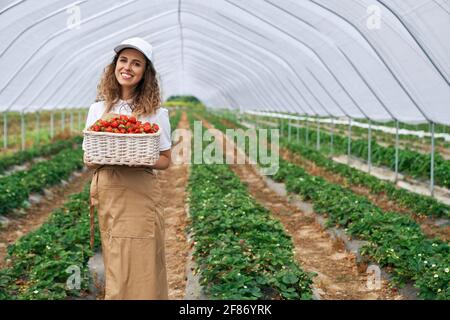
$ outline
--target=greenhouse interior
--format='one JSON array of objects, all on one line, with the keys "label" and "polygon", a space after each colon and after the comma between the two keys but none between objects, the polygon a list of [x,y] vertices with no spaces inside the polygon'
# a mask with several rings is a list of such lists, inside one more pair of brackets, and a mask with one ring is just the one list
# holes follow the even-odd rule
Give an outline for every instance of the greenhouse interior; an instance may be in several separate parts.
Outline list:
[{"label": "greenhouse interior", "polygon": [[0,161],[0,300],[259,300],[325,300],[450,300],[450,0],[165,0],[76,0],[0,0],[0,97],[1,148]]}]

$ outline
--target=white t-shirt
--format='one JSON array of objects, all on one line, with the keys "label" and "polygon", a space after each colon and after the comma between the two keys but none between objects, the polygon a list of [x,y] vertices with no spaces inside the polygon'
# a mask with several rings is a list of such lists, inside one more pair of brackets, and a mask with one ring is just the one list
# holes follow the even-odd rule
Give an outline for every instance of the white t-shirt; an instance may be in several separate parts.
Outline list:
[{"label": "white t-shirt", "polygon": [[[157,123],[161,131],[160,140],[160,151],[167,150],[171,148],[171,129],[169,119],[169,113],[167,109],[160,107],[156,112],[156,113],[150,116],[139,116],[138,120],[144,122]],[[99,101],[91,105],[87,117],[85,129],[89,128],[93,124],[102,117],[105,109],[104,101]],[[111,112],[130,116],[132,111],[129,105],[124,100],[120,100],[113,108]]]}]

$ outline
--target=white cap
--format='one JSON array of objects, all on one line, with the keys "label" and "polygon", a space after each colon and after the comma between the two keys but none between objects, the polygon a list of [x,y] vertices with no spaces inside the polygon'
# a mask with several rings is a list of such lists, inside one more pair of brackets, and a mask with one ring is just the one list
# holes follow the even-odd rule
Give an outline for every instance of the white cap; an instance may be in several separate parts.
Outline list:
[{"label": "white cap", "polygon": [[138,37],[133,37],[135,38],[130,38],[123,41],[113,49],[117,53],[123,49],[128,48],[132,48],[137,50],[144,54],[149,60],[153,63],[152,57],[153,51],[152,45],[148,42],[143,39]]}]

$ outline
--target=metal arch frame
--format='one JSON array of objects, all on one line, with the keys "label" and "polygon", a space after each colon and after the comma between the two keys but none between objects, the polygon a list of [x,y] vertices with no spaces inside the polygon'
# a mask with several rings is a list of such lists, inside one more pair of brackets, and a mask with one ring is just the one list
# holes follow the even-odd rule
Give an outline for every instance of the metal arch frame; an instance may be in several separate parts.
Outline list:
[{"label": "metal arch frame", "polygon": [[[208,68],[208,69],[203,65],[199,63],[197,65],[196,61],[201,59],[205,59],[210,60],[212,59],[210,58],[199,57],[194,54],[190,54],[192,55],[185,55],[185,62],[188,57],[190,58],[192,57],[195,64],[198,69],[205,70],[203,71],[210,70],[212,74],[213,73],[219,75],[221,75],[219,72],[215,72],[215,70],[220,70],[220,69],[220,67],[224,68],[222,65],[215,63],[212,60],[211,62],[210,66],[211,65],[215,66],[219,68]],[[230,87],[231,89],[235,83],[236,83],[235,78],[230,78],[228,81],[228,77],[225,77],[222,75],[222,79],[227,79],[227,83],[229,83]],[[230,73],[235,73],[239,74],[241,72],[234,70],[236,69],[230,68],[232,69],[228,69]],[[242,85],[247,86],[245,82],[242,82]],[[243,72],[244,77],[248,80],[249,80],[245,75]],[[189,48],[189,46],[185,45],[185,48]],[[250,92],[253,90],[249,90]],[[227,69],[226,66],[225,69]]]},{"label": "metal arch frame", "polygon": [[257,61],[257,60],[256,59],[256,61]]},{"label": "metal arch frame", "polygon": [[[85,83],[85,85],[78,91],[82,91],[81,92],[85,90],[86,87],[90,87],[93,85],[89,82]],[[218,88],[220,88],[219,86]]]},{"label": "metal arch frame", "polygon": [[[250,43],[264,51],[269,52],[273,55],[280,60],[284,61],[283,62],[296,77],[297,78],[301,78],[299,74],[297,73],[295,68],[293,68],[289,61],[287,61],[284,57],[280,56],[276,56],[278,55],[272,50],[263,46],[262,45],[251,40],[247,38],[240,34],[236,34],[235,32],[231,31],[223,26],[216,23],[215,22],[205,18],[201,15],[200,18],[210,22],[213,24],[217,25],[219,28],[227,30],[228,32],[236,35],[237,37],[242,39],[246,41],[246,43]],[[296,89],[297,93],[299,92],[295,86],[294,89]]]},{"label": "metal arch frame", "polygon": [[[72,80],[75,86],[80,79],[81,78],[88,73],[89,77],[94,72],[98,73],[98,69],[100,69],[102,65],[105,66],[104,62],[109,56],[113,57],[112,50],[111,53],[106,53],[102,55],[97,58],[93,59],[93,62],[86,67],[84,72],[76,79]],[[53,73],[55,75],[67,69],[67,71],[71,70],[73,65],[75,69],[77,61],[72,61],[71,63],[65,64],[59,69]],[[90,53],[90,51],[87,51],[86,47],[85,47],[74,53],[74,57],[79,52],[86,54]],[[163,29],[160,33],[171,31],[176,29],[176,27],[168,27],[170,28]],[[49,77],[52,79],[48,81],[46,86],[50,86],[51,82],[57,81],[55,77]],[[98,51],[100,50],[93,45],[92,51]],[[53,95],[58,94],[58,90],[52,90],[54,91]],[[94,64],[97,66],[95,68],[91,68],[92,64]],[[47,100],[51,99],[54,96],[50,96]],[[95,63],[100,60],[103,63]],[[48,89],[44,87],[41,91]],[[65,94],[60,92],[60,95],[62,96]],[[59,101],[63,100],[60,97]],[[38,97],[40,93],[36,95]]]},{"label": "metal arch frame", "polygon": [[90,70],[92,68],[87,68],[85,69]]},{"label": "metal arch frame", "polygon": [[[254,87],[253,90],[249,90],[249,92],[254,92],[260,94],[262,94],[261,93],[257,86],[253,86]],[[242,73],[244,77],[248,82],[248,83],[251,87],[253,83],[246,75],[245,73]],[[212,59],[207,56],[206,55],[206,59],[211,61],[211,65],[218,64],[210,60]],[[258,101],[261,103],[261,101],[259,101],[259,97],[256,94],[256,101]],[[236,61],[232,59],[231,58],[232,63],[236,63],[237,59]],[[191,46],[185,45],[185,48],[189,48]],[[233,71],[238,70],[240,69],[231,69]],[[248,69],[244,65],[243,67],[244,69]],[[245,81],[242,85],[246,85]],[[236,64],[243,65],[239,63],[238,63]],[[251,73],[251,68],[250,71]],[[196,50],[195,52],[197,52]],[[219,50],[218,52],[220,52]],[[249,80],[251,81],[248,81]],[[264,100],[263,101],[264,103]]]},{"label": "metal arch frame", "polygon": [[[5,53],[12,47],[17,40],[34,27],[38,25],[46,20],[50,19],[55,16],[66,10],[70,7],[75,5],[79,5],[84,3],[88,1],[89,0],[79,0],[75,2],[58,9],[42,18],[34,22],[26,27],[14,37],[10,43],[6,46],[4,50],[0,52],[0,58],[2,58]],[[137,1],[139,0],[134,0]]]},{"label": "metal arch frame", "polygon": [[417,109],[424,117],[428,121],[430,121],[429,117],[425,114],[423,110],[417,104],[408,91],[402,84],[401,82],[385,60],[375,47],[369,40],[364,33],[361,32],[353,23],[343,16],[317,2],[317,0],[308,0],[311,2],[338,17],[352,27],[361,36],[372,49],[373,51],[387,69],[397,83],[400,87],[405,93]]},{"label": "metal arch frame", "polygon": [[[202,75],[202,77],[197,77],[197,79],[204,79],[208,80],[208,82],[217,84],[215,86],[220,88],[220,83],[216,81],[216,78],[212,77],[208,72],[206,75]],[[226,91],[224,91],[223,94],[226,97],[227,101],[231,101],[233,103],[231,104],[235,104],[240,107],[240,103],[231,95]],[[186,59],[185,61],[186,63],[187,61],[186,66],[190,66],[189,65],[188,59]],[[196,68],[201,68],[201,66],[196,64]],[[187,58],[188,57],[186,55],[185,58]]]},{"label": "metal arch frame", "polygon": [[[70,31],[70,29],[64,29],[55,33],[50,36],[42,43],[38,46],[37,50],[34,51],[26,60],[22,65],[13,75],[6,83],[6,85],[1,88],[0,89],[0,94],[3,92],[8,85],[25,66],[43,47],[53,39],[59,36],[60,35]],[[104,15],[128,4],[128,3],[137,1],[139,0],[128,0],[125,4],[121,4],[115,7],[111,8],[108,9],[96,15],[90,17],[82,21],[83,22],[85,23],[94,19],[99,16]]]},{"label": "metal arch frame", "polygon": [[178,0],[178,11],[177,15],[178,21],[179,30],[180,38],[180,49],[181,57],[180,55],[181,67],[181,83],[179,79],[179,87],[181,87],[181,91],[184,92],[185,90],[184,83],[185,85],[185,77],[184,50],[184,42],[183,25],[181,17],[181,0]]},{"label": "metal arch frame", "polygon": [[[278,77],[271,67],[266,65],[263,61],[264,60],[259,60],[255,59],[249,54],[245,54],[245,55],[249,60],[255,64],[259,65],[259,67],[265,68],[267,72],[272,71],[272,74],[275,74],[277,78],[277,81],[275,81],[275,85],[279,83],[282,87],[284,85],[283,84]],[[191,27],[184,27],[201,35],[208,39],[208,41],[212,41],[216,43],[218,43],[214,38],[201,32],[198,30],[196,30],[190,26]],[[225,50],[233,54],[233,51],[228,49],[229,48],[224,47],[223,50]],[[271,91],[270,85],[269,87],[268,85],[266,90]],[[275,93],[278,94],[278,90],[275,90]],[[237,58],[236,61],[240,61]],[[271,98],[271,95],[269,95],[269,98]],[[270,81],[270,78],[267,79]],[[222,51],[218,51],[219,53]],[[263,86],[264,88],[264,84],[263,82]],[[260,74],[263,75],[263,73]]]},{"label": "metal arch frame", "polygon": [[16,1],[16,2],[9,5],[5,7],[0,11],[0,15],[13,8],[18,5],[19,5],[24,2],[26,1],[24,0],[20,0]]},{"label": "metal arch frame", "polygon": [[[239,6],[229,0],[224,0],[227,2],[248,13],[249,14],[271,26],[275,29],[284,34],[288,36],[295,41],[300,43],[304,46],[311,50],[315,55],[321,62],[322,64],[340,87],[347,95],[351,100],[352,102],[357,108],[365,117],[369,119],[366,113],[359,105],[345,87],[339,80],[323,58],[321,56],[313,47],[311,47],[305,42],[299,39],[293,35],[286,31],[274,25],[265,19],[260,17],[246,9]],[[291,13],[290,14],[298,19],[304,23],[299,17]],[[271,2],[265,1],[270,5],[275,6]]]},{"label": "metal arch frame", "polygon": [[[226,92],[222,92],[222,90],[218,89],[216,92],[223,96],[223,100],[227,103],[233,104],[233,99],[229,96],[228,95]],[[211,84],[211,83],[206,81],[202,78],[192,77],[197,81],[203,83],[208,86],[212,85]],[[168,78],[168,82],[172,81],[171,78]],[[212,79],[213,83],[217,83],[213,80]]]},{"label": "metal arch frame", "polygon": [[[90,45],[80,48],[74,52],[69,56],[64,59],[70,61],[69,63],[61,63],[59,68],[51,73],[54,75],[49,77],[48,78],[47,84],[39,91],[35,95],[31,100],[31,104],[41,94],[52,81],[54,81],[56,75],[63,71],[69,65],[76,64],[74,63],[78,62],[79,57],[83,55],[82,53],[87,53],[86,49],[91,47],[95,50],[99,50],[98,45],[99,42],[105,42],[109,40],[113,36],[109,35],[100,41],[97,41],[96,45]],[[126,32],[136,26],[147,23],[149,21],[163,17],[172,13],[172,11],[168,11],[161,14],[162,15],[153,16],[150,18],[133,25],[122,31],[122,32]],[[43,67],[36,72],[36,76],[40,74],[42,70],[44,70],[46,63]],[[56,56],[52,56],[49,60],[49,62],[54,60]],[[173,26],[167,29],[176,29]],[[78,52],[81,54],[77,56]],[[89,37],[89,34],[85,35]]]},{"label": "metal arch frame", "polygon": [[[308,87],[306,83],[305,82],[301,80],[301,76],[297,73],[296,69],[293,67],[292,66],[289,61],[288,61],[283,57],[279,56],[279,58],[283,59],[283,62],[287,64],[292,72],[296,75],[297,79],[299,79],[302,83],[304,86]],[[308,106],[312,109],[313,113],[311,114],[316,115],[319,113],[314,108],[313,109],[309,103]],[[296,90],[298,94],[304,98],[300,91]],[[253,42],[251,40],[247,39],[245,39],[249,42]],[[271,51],[271,50],[267,48],[263,48],[266,50]],[[316,100],[318,100],[318,98],[314,95],[313,95]],[[306,58],[309,60],[310,60],[307,56],[306,54]],[[310,92],[312,92],[312,90],[307,90]],[[230,17],[229,20],[231,20]],[[309,114],[311,113],[306,113]]]},{"label": "metal arch frame", "polygon": [[404,28],[408,33],[430,62],[436,70],[441,76],[444,81],[450,86],[450,82],[446,75],[444,74],[443,73],[437,65],[433,58],[431,57],[427,51],[407,25],[406,23],[398,13],[383,1],[381,0],[374,0],[376,1],[386,8],[386,9],[392,13],[392,14]]},{"label": "metal arch frame", "polygon": [[[218,45],[217,47],[223,49],[221,50],[217,50],[218,54],[224,56],[225,56],[225,58],[230,60],[234,63],[239,65],[243,68],[248,70],[248,72],[253,73],[255,72],[250,68],[248,68],[245,64],[241,63],[240,63],[238,59],[231,59],[224,55],[222,55],[222,51],[227,51],[231,53],[230,58],[233,54],[233,52],[226,47],[225,47]],[[217,45],[217,41],[212,37],[205,35],[194,29],[190,27],[186,27],[184,28],[194,32],[200,34],[208,40],[205,41],[215,42]],[[245,57],[248,58],[248,59],[250,63],[259,64],[263,66],[263,67],[267,67],[264,64],[257,60],[252,58],[251,56],[246,54]],[[260,75],[262,76],[265,74],[261,73]],[[270,87],[267,87],[268,90],[270,90]],[[246,76],[244,72],[244,76],[248,79]],[[260,91],[255,87],[257,90],[255,91]],[[203,49],[206,50],[211,50],[209,49]],[[267,79],[270,81],[270,78]],[[263,82],[263,86],[264,88],[264,84]],[[264,92],[263,90],[263,94],[264,96]]]},{"label": "metal arch frame", "polygon": [[[305,82],[297,75],[299,80],[302,82],[302,83],[308,90],[313,97],[325,111],[325,113],[330,113],[327,110],[320,101],[312,92],[312,90],[310,90]],[[308,107],[313,110],[313,114],[318,115],[319,113],[308,103],[306,98],[302,95],[300,91],[297,91],[302,98],[306,102],[307,102]],[[290,65],[288,61],[284,61],[289,65]],[[294,74],[295,72],[295,68],[290,67],[294,70]],[[304,110],[304,109],[303,110],[305,113],[306,114],[310,114],[306,112]],[[228,20],[232,21],[229,17]],[[253,32],[255,31],[251,30],[249,31],[253,31]]]}]

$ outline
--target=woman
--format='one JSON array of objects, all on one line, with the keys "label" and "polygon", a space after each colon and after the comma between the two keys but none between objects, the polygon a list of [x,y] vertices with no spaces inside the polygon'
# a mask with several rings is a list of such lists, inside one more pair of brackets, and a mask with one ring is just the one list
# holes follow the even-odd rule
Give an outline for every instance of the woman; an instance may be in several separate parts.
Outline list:
[{"label": "woman", "polygon": [[86,124],[86,128],[90,127],[93,123],[107,113],[134,115],[140,120],[158,124],[161,131],[159,160],[151,167],[135,167],[106,165],[101,166],[85,163],[89,167],[95,169],[91,186],[91,222],[93,218],[93,206],[97,206],[105,272],[105,299],[167,299],[167,282],[164,243],[164,224],[160,202],[161,192],[158,179],[155,170],[167,169],[171,160],[170,122],[167,109],[161,108],[160,90],[152,60],[152,46],[142,38],[130,38],[114,48],[116,54],[113,60],[105,69],[98,87],[97,102],[90,106]]}]

